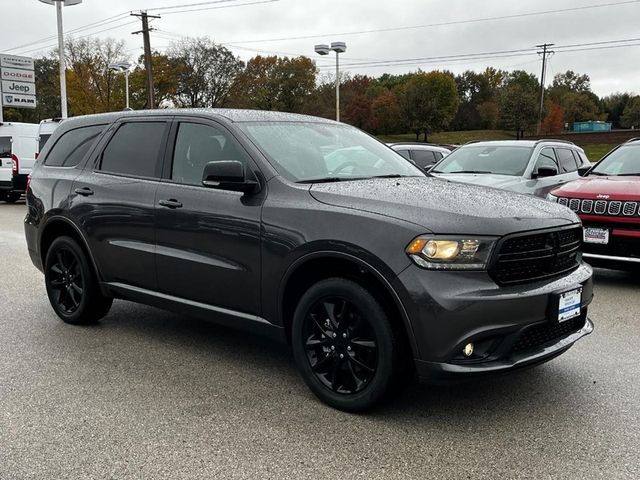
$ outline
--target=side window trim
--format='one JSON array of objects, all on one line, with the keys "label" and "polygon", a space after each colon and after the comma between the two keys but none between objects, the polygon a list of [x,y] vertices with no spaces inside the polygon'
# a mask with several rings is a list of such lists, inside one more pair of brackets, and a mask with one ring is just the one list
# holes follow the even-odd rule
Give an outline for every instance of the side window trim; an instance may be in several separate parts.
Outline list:
[{"label": "side window trim", "polygon": [[[96,155],[93,162],[92,168],[95,173],[128,178],[135,178],[158,181],[161,180],[164,156],[168,138],[168,133],[171,127],[173,117],[157,116],[144,116],[139,117],[127,117],[116,121],[110,126]],[[162,137],[155,169],[154,176],[149,176],[131,175],[123,173],[103,171],[101,168],[104,152],[120,128],[126,123],[164,123],[165,127],[162,134]]]}]

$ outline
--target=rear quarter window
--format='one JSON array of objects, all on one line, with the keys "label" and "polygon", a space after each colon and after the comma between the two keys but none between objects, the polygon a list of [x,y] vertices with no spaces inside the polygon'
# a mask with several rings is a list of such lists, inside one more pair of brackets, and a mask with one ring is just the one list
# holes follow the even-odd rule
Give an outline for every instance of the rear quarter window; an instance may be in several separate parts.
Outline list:
[{"label": "rear quarter window", "polygon": [[97,140],[106,127],[106,125],[92,125],[71,130],[65,133],[58,139],[53,147],[45,157],[44,166],[70,167],[77,166]]}]

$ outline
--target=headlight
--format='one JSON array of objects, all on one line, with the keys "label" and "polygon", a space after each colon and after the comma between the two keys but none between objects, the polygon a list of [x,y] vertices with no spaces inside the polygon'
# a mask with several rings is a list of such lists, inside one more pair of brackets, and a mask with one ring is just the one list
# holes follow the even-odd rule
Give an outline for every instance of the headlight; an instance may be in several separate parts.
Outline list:
[{"label": "headlight", "polygon": [[442,270],[485,270],[496,238],[456,236],[438,237],[425,235],[418,237],[412,241],[406,249],[406,252],[415,263],[424,268]]},{"label": "headlight", "polygon": [[546,200],[557,203],[558,199],[558,197],[553,195],[550,193],[548,193],[546,197]]}]

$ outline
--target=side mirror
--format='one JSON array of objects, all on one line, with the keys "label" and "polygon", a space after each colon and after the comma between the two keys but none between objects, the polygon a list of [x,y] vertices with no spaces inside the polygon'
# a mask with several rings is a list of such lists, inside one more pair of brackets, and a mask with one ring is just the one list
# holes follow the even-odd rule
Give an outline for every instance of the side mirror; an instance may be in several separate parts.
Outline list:
[{"label": "side mirror", "polygon": [[591,165],[587,165],[578,168],[578,174],[580,177],[584,177],[590,171],[592,167]]},{"label": "side mirror", "polygon": [[221,161],[213,161],[206,164],[204,170],[202,180],[203,185],[211,188],[249,193],[252,193],[258,190],[259,185],[256,180],[247,178],[245,170],[244,164],[235,160],[225,160]]},{"label": "side mirror", "polygon": [[540,166],[537,170],[533,175],[533,178],[537,178],[548,177],[554,176],[558,174],[558,172],[557,168],[550,166]]}]

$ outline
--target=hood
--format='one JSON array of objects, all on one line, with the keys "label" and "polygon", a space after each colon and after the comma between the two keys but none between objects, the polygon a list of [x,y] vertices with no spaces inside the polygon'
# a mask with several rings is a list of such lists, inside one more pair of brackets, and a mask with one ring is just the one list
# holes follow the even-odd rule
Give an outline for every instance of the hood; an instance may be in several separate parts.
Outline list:
[{"label": "hood", "polygon": [[444,179],[456,182],[466,183],[502,189],[518,191],[518,187],[527,180],[520,177],[508,175],[490,174],[432,174],[435,176]]},{"label": "hood", "polygon": [[566,207],[534,197],[467,184],[452,182],[434,177],[406,177],[397,179],[379,179],[313,184],[309,191],[315,199],[325,204],[379,214],[413,223],[433,233],[446,234],[467,234],[502,235],[513,232],[551,227],[579,222],[578,217]]},{"label": "hood", "polygon": [[566,184],[550,192],[554,195],[562,197],[571,197],[585,199],[590,199],[619,200],[623,201],[628,200],[640,201],[640,176],[635,176],[631,177],[627,176],[622,177],[612,176],[605,177],[597,176],[587,176]]}]

